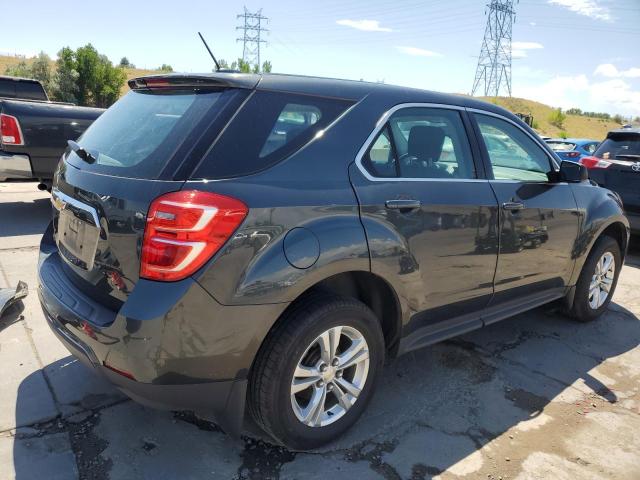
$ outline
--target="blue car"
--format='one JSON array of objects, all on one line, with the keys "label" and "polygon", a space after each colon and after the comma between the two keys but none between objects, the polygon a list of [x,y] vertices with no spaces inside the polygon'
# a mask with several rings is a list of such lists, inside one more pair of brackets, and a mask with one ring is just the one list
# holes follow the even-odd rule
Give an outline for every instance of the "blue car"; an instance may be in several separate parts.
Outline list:
[{"label": "blue car", "polygon": [[555,152],[561,160],[579,161],[582,157],[591,155],[594,153],[600,142],[596,140],[588,139],[582,139],[570,138],[564,139],[560,138],[544,140]]}]

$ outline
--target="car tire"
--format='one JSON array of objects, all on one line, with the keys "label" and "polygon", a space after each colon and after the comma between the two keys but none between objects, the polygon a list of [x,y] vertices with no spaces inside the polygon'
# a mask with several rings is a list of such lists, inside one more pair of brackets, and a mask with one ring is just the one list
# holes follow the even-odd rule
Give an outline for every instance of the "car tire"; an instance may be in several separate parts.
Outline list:
[{"label": "car tire", "polygon": [[[384,362],[385,348],[381,326],[376,316],[366,305],[352,298],[326,294],[310,296],[295,303],[265,340],[250,374],[248,401],[250,411],[256,422],[277,441],[291,449],[302,451],[316,448],[338,437],[353,425],[365,409],[373,393]],[[340,362],[348,366],[348,356],[355,352],[353,360],[359,362],[340,370]],[[336,355],[329,355],[332,347]],[[330,366],[324,363],[332,358]],[[321,344],[330,346],[323,350]],[[358,387],[353,391],[348,385]],[[316,404],[323,408],[312,408]]]},{"label": "car tire", "polygon": [[[595,243],[583,267],[575,289],[573,305],[569,313],[576,321],[587,322],[597,319],[607,308],[614,294],[622,264],[622,258],[619,244],[614,238],[605,235],[600,237]],[[612,268],[607,263],[612,258],[614,263]]]}]

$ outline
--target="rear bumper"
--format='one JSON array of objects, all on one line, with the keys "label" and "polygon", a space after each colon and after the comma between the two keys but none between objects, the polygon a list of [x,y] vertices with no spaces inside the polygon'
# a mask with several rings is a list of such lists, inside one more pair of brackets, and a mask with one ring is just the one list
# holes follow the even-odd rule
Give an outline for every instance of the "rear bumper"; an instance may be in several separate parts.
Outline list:
[{"label": "rear bumper", "polygon": [[15,154],[11,154],[6,152],[0,151],[0,178],[33,178],[31,166],[29,157],[27,155]]},{"label": "rear bumper", "polygon": [[197,415],[216,421],[228,434],[239,435],[241,431],[247,385],[247,375],[262,340],[284,306],[267,305],[263,306],[231,307],[220,305],[192,279],[171,283],[139,281],[119,312],[112,311],[88,297],[73,284],[66,271],[48,229],[40,248],[38,294],[45,316],[52,331],[75,357],[135,401],[159,409],[194,411]]}]

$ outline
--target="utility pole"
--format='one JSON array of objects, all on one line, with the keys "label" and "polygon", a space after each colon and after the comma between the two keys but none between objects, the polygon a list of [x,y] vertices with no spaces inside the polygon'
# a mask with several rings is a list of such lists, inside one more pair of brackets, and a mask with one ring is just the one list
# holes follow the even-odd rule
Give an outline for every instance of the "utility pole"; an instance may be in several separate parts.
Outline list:
[{"label": "utility pole", "polygon": [[238,38],[237,41],[243,41],[243,60],[249,64],[260,69],[261,65],[260,48],[262,43],[266,44],[266,41],[261,38],[261,32],[268,32],[268,30],[262,27],[262,22],[268,22],[268,18],[262,15],[262,8],[253,14],[244,6],[244,13],[236,15],[238,19],[243,19],[243,25],[237,26],[235,30],[243,30],[243,36]]},{"label": "utility pole", "polygon": [[479,90],[486,96],[498,96],[501,89],[504,85],[509,98],[512,93],[511,71],[512,61],[512,27],[515,20],[514,0],[492,0],[487,6],[489,10],[485,31],[472,90],[472,95],[476,95]]}]

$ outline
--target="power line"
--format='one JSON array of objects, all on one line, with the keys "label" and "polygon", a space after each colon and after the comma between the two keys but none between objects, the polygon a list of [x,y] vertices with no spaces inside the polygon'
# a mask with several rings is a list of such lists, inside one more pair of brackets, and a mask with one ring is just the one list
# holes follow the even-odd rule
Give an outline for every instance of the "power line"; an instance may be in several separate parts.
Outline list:
[{"label": "power line", "polygon": [[261,59],[260,52],[261,44],[266,44],[265,40],[261,38],[262,32],[268,32],[268,30],[262,27],[262,22],[268,23],[268,18],[262,15],[262,8],[253,14],[244,6],[244,13],[236,15],[238,19],[243,19],[243,25],[236,27],[236,30],[243,30],[243,36],[235,40],[243,42],[243,60],[247,63],[259,69],[261,65]]},{"label": "power line", "polygon": [[491,0],[491,3],[487,5],[489,12],[472,90],[472,96],[481,88],[486,96],[498,96],[502,86],[506,86],[507,94],[511,97],[511,75],[512,53],[511,49],[512,37],[512,27],[515,20],[515,11],[513,7],[514,0]]}]

